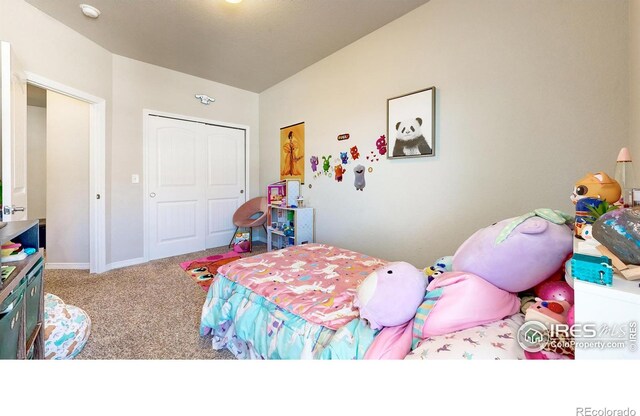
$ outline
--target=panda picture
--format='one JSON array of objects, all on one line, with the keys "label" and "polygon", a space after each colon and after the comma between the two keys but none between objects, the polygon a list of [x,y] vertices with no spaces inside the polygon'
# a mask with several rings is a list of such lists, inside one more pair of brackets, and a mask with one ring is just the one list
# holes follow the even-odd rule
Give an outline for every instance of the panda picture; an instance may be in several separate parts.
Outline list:
[{"label": "panda picture", "polygon": [[393,150],[393,157],[427,155],[432,154],[432,150],[422,133],[422,119],[419,117],[398,122],[396,125],[396,141]]},{"label": "panda picture", "polygon": [[414,157],[435,156],[435,86],[426,89],[387,100],[387,130],[388,146],[387,157],[391,159]]}]

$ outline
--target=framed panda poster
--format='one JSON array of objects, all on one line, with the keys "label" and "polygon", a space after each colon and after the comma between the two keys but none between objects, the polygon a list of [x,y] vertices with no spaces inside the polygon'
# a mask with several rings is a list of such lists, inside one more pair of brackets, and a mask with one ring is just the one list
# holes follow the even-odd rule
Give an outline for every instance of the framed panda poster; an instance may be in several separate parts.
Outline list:
[{"label": "framed panda poster", "polygon": [[401,158],[431,156],[435,156],[435,86],[426,89],[414,92],[387,100],[387,126],[388,148],[387,156],[391,159]]}]

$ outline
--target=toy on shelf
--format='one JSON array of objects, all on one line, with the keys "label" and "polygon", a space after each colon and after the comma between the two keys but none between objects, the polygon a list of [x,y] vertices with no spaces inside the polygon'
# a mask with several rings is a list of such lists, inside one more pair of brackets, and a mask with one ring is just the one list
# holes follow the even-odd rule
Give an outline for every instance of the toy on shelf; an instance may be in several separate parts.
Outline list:
[{"label": "toy on shelf", "polygon": [[595,174],[589,173],[579,180],[575,185],[574,190],[570,198],[574,204],[580,199],[589,197],[598,199],[613,204],[619,200],[621,193],[620,184],[605,173],[603,172],[596,172]]},{"label": "toy on shelf", "polygon": [[300,195],[300,180],[282,180],[268,185],[268,203],[271,205],[276,205],[285,207],[295,205],[297,199]]},{"label": "toy on shelf", "polygon": [[605,256],[595,257],[575,252],[571,260],[571,268],[572,278],[602,285],[612,286],[613,274],[612,262],[610,258]]},{"label": "toy on shelf", "polygon": [[602,215],[616,208],[614,204],[619,201],[621,194],[621,188],[617,181],[611,178],[605,172],[598,172],[594,174],[589,173],[575,184],[574,190],[570,198],[576,206],[576,211],[574,229],[574,235],[580,239],[586,239],[583,235],[583,231],[585,227],[592,224]]}]

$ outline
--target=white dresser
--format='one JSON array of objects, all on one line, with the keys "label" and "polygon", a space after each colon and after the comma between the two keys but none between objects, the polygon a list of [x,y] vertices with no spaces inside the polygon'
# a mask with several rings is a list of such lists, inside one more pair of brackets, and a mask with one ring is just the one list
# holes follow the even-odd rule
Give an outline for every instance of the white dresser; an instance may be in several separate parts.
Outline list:
[{"label": "white dresser", "polygon": [[[625,280],[621,275],[614,274],[613,283],[611,287],[577,280],[574,281],[575,299],[575,322],[581,324],[594,323],[601,333],[603,328],[609,328],[609,334],[601,334],[596,338],[576,337],[576,359],[640,359],[638,332],[640,321],[640,280],[634,281]],[[590,255],[601,256],[600,251],[576,238],[574,244],[574,252]],[[600,341],[604,346],[581,345],[582,342],[589,343]],[[625,344],[621,347],[607,346],[607,343]]]}]

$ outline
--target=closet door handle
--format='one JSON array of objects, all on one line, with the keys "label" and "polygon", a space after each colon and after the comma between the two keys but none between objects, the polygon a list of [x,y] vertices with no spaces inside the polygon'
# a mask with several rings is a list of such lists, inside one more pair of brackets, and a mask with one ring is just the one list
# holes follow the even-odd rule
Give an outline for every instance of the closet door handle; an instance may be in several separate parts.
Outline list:
[{"label": "closet door handle", "polygon": [[148,195],[152,198],[154,198],[156,195],[157,194],[153,192]]},{"label": "closet door handle", "polygon": [[243,194],[244,192],[244,190],[240,190],[240,193]]}]

